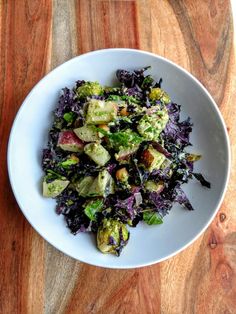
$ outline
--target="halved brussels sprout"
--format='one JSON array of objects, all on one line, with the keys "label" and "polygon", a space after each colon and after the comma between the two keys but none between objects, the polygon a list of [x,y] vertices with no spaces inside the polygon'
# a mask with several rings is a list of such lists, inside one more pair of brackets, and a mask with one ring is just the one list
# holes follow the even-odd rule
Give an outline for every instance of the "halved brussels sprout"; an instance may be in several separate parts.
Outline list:
[{"label": "halved brussels sprout", "polygon": [[97,234],[97,246],[99,250],[103,253],[110,253],[115,254],[119,256],[123,247],[127,244],[129,237],[129,232],[126,227],[126,225],[119,221],[111,219],[108,219],[104,218],[102,224],[99,228]]}]

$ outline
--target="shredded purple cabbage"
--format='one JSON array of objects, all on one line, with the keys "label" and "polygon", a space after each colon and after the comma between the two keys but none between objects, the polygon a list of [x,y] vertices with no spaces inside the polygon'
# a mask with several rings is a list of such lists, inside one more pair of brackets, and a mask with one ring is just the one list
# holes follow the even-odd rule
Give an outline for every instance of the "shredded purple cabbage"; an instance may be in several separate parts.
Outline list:
[{"label": "shredded purple cabbage", "polygon": [[[141,221],[145,220],[145,212],[155,213],[162,218],[169,213],[174,203],[178,203],[185,209],[194,210],[181,185],[195,178],[205,187],[210,188],[210,184],[201,173],[194,173],[194,162],[185,150],[187,146],[191,145],[190,140],[193,124],[190,118],[184,120],[180,119],[181,106],[171,101],[161,88],[162,78],[157,82],[149,75],[145,74],[149,67],[131,71],[118,69],[116,75],[120,85],[116,87],[107,87],[96,90],[91,94],[89,88],[87,96],[80,96],[80,91],[87,83],[92,84],[83,80],[78,80],[72,89],[65,87],[60,95],[57,108],[54,112],[54,122],[49,132],[48,146],[42,151],[42,168],[46,174],[44,180],[48,185],[56,180],[67,180],[69,183],[60,194],[55,196],[56,200],[56,213],[64,215],[67,226],[73,234],[91,231],[98,234],[104,224],[105,219],[134,227]],[[113,102],[118,112],[117,117],[106,125],[108,131],[103,132],[98,142],[109,152],[110,159],[105,165],[101,166],[88,156],[82,148],[89,143],[79,138],[82,149],[74,150],[73,141],[71,147],[59,144],[62,133],[66,130],[71,131],[86,125],[87,109],[91,100],[100,102],[107,101]],[[168,121],[157,137],[151,140],[141,133],[139,127],[145,115],[155,115],[155,119],[161,119],[159,113],[167,112]],[[114,185],[112,192],[111,183],[107,184],[103,196],[88,194],[94,181],[104,169],[108,172]],[[127,243],[129,238],[121,226],[118,235],[111,233],[107,240],[107,245],[112,247],[114,252],[118,255]],[[143,161],[144,152],[149,152],[150,147],[166,159],[162,165],[156,168],[149,167],[152,157]],[[125,145],[121,143],[116,147],[111,140],[115,133],[117,139],[124,140],[131,132],[134,136]],[[91,180],[87,190],[88,195],[81,192],[80,184],[86,178]],[[121,180],[117,174],[121,170],[128,174],[126,178]],[[119,149],[127,152],[119,159],[116,154]],[[150,96],[155,89],[159,97]],[[93,127],[97,128],[101,131],[101,125],[99,123]],[[89,205],[95,200],[99,206]],[[149,131],[157,128],[151,126]],[[131,149],[137,144],[137,149]],[[133,138],[137,141],[132,143]]]}]

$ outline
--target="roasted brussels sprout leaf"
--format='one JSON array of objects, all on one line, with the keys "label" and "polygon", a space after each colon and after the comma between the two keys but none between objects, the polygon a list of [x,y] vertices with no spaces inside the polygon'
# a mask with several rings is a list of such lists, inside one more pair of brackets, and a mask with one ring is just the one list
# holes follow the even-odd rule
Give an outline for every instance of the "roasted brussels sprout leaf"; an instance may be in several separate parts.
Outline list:
[{"label": "roasted brussels sprout leaf", "polygon": [[79,99],[89,97],[95,95],[97,96],[102,94],[103,92],[103,87],[97,82],[85,82],[77,88],[75,90],[76,95]]},{"label": "roasted brussels sprout leaf", "polygon": [[126,224],[124,224],[117,220],[109,219],[103,219],[102,224],[99,228],[97,234],[97,245],[99,250],[104,253],[111,253],[115,254],[119,256],[122,250],[127,243],[129,238],[129,233],[125,225]]},{"label": "roasted brussels sprout leaf", "polygon": [[200,160],[202,156],[201,155],[193,154],[187,154],[187,161],[192,162],[194,162]]},{"label": "roasted brussels sprout leaf", "polygon": [[73,112],[68,112],[64,114],[63,117],[66,122],[70,124],[75,120],[76,116],[77,115]]},{"label": "roasted brussels sprout leaf", "polygon": [[162,218],[161,217],[157,212],[151,211],[145,211],[143,214],[143,220],[149,225],[153,225],[162,224],[163,222]]},{"label": "roasted brussels sprout leaf", "polygon": [[96,200],[92,200],[88,202],[85,206],[85,210],[84,208],[85,213],[91,221],[96,221],[96,214],[102,210],[103,206],[103,201],[102,199],[98,199]]},{"label": "roasted brussels sprout leaf", "polygon": [[202,174],[198,173],[193,173],[193,175],[199,182],[200,180],[200,183],[204,186],[208,188],[211,188],[211,183],[205,180],[205,179]]},{"label": "roasted brussels sprout leaf", "polygon": [[59,163],[59,167],[60,166],[63,168],[67,168],[73,165],[75,165],[79,163],[79,158],[77,156],[73,156],[73,155],[71,156],[65,160]]}]

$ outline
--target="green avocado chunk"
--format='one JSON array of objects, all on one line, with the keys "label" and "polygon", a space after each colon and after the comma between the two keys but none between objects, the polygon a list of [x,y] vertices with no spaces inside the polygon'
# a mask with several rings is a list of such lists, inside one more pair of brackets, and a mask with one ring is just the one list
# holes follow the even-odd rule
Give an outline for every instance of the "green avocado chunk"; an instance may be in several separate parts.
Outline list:
[{"label": "green avocado chunk", "polygon": [[82,141],[87,142],[94,142],[99,140],[100,138],[98,133],[97,130],[94,129],[94,126],[86,125],[83,126],[75,129],[74,128],[74,132]]},{"label": "green avocado chunk", "polygon": [[47,183],[45,179],[43,182],[43,196],[46,197],[51,197],[53,198],[57,196],[68,186],[69,182],[68,180],[63,180],[57,179],[51,182]]},{"label": "green avocado chunk", "polygon": [[145,114],[140,120],[137,129],[140,135],[141,135],[147,140],[157,140],[160,134],[166,126],[167,123],[169,119],[168,113],[166,109],[162,109],[164,110],[158,110],[151,115]]}]

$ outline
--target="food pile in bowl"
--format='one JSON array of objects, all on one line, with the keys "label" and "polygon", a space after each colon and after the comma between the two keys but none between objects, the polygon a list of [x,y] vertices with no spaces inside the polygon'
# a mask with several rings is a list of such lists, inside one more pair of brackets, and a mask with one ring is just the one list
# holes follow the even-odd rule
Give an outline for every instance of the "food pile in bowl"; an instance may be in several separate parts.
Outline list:
[{"label": "food pile in bowl", "polygon": [[181,121],[180,116],[181,106],[171,101],[170,97],[161,87],[162,80],[155,82],[151,75],[145,74],[149,67],[133,71],[117,70],[116,74],[119,84],[113,87],[107,86],[102,86],[97,82],[78,80],[72,89],[64,88],[58,102],[58,106],[54,113],[55,118],[49,133],[48,147],[43,150],[42,166],[45,173],[43,181],[43,196],[57,199],[56,212],[64,215],[68,227],[74,235],[80,232],[92,232],[96,234],[98,249],[104,253],[112,253],[119,256],[122,250],[128,243],[131,227],[136,227],[140,220],[149,225],[155,225],[162,224],[164,216],[169,213],[174,203],[178,203],[188,210],[194,210],[181,185],[191,179],[196,179],[205,187],[210,188],[210,183],[206,181],[202,174],[194,172],[194,162],[200,159],[200,155],[187,152],[186,147],[190,145],[189,136],[192,130],[191,118]]}]

